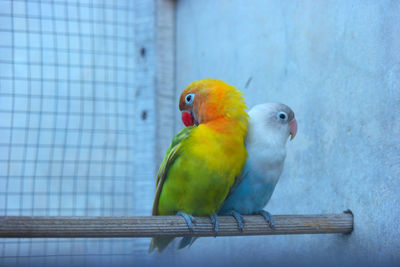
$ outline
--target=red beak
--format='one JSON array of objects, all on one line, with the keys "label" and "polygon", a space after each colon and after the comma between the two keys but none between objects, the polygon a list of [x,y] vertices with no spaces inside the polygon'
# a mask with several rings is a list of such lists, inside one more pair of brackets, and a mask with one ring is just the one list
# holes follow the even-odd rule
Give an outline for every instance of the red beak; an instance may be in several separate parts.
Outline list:
[{"label": "red beak", "polygon": [[294,139],[294,138],[296,135],[298,127],[296,119],[294,119],[289,123],[290,127],[290,140]]},{"label": "red beak", "polygon": [[181,117],[182,119],[182,121],[186,127],[191,126],[193,126],[195,122],[193,117],[191,113],[187,111],[182,111]]}]

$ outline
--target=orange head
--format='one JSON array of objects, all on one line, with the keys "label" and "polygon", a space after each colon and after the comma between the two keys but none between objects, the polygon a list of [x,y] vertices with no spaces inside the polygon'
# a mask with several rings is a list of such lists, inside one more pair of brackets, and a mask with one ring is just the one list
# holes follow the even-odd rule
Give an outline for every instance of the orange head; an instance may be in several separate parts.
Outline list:
[{"label": "orange head", "polygon": [[179,108],[182,112],[182,121],[186,126],[197,125],[215,120],[221,118],[231,119],[240,121],[247,125],[247,120],[248,116],[245,111],[246,107],[241,92],[234,87],[222,81],[213,79],[205,79],[192,82],[182,93],[180,97]]}]

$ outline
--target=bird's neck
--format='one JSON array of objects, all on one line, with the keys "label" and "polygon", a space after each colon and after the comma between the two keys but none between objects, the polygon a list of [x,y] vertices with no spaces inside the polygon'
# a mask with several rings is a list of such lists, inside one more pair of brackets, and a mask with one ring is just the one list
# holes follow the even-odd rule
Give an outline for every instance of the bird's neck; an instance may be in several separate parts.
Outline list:
[{"label": "bird's neck", "polygon": [[234,119],[225,117],[222,117],[215,119],[206,123],[204,123],[204,126],[208,127],[218,133],[225,134],[233,134],[237,136],[240,136],[244,138],[247,132],[247,118],[243,120],[239,119]]},{"label": "bird's neck", "polygon": [[254,145],[260,148],[270,148],[281,149],[279,148],[285,149],[288,137],[277,131],[272,131],[265,134],[261,136],[256,134],[258,132],[251,129],[250,129],[246,138],[246,143]]}]

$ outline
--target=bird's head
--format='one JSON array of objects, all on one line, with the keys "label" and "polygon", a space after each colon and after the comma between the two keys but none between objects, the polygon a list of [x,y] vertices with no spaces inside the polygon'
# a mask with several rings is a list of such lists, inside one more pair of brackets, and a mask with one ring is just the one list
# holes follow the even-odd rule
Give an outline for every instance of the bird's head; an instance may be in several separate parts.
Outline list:
[{"label": "bird's head", "polygon": [[257,105],[251,109],[249,113],[250,117],[250,127],[254,134],[261,134],[265,136],[265,138],[273,139],[275,137],[279,140],[281,140],[284,144],[290,135],[290,141],[294,138],[297,132],[297,122],[295,118],[295,115],[291,108],[286,105],[279,103],[266,103],[264,104]]},{"label": "bird's head", "polygon": [[234,87],[222,81],[213,79],[203,79],[192,83],[183,91],[180,97],[179,108],[182,113],[182,120],[185,126],[198,125],[202,123],[206,123],[223,117],[241,121],[247,126],[248,115],[245,111],[246,107],[241,92]]}]

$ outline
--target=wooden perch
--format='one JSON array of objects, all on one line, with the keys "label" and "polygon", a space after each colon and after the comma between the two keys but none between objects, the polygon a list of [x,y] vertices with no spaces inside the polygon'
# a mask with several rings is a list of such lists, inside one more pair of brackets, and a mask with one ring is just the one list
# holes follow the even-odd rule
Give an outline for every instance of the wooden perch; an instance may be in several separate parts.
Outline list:
[{"label": "wooden perch", "polygon": [[[0,238],[110,238],[133,237],[161,237],[184,236],[215,236],[211,222],[209,218],[201,217],[196,217],[196,221],[194,224],[194,233],[189,231],[183,218],[179,216],[159,216],[109,217],[78,217],[4,216],[0,218]],[[262,216],[244,216],[244,231],[240,232],[237,227],[237,223],[232,216],[222,216],[218,217],[220,223],[218,236],[276,235],[281,234],[319,234],[340,233],[347,234],[352,232],[353,228],[353,216],[350,211],[342,214],[316,215],[274,215],[275,224],[275,228],[271,229],[266,223]]]}]

